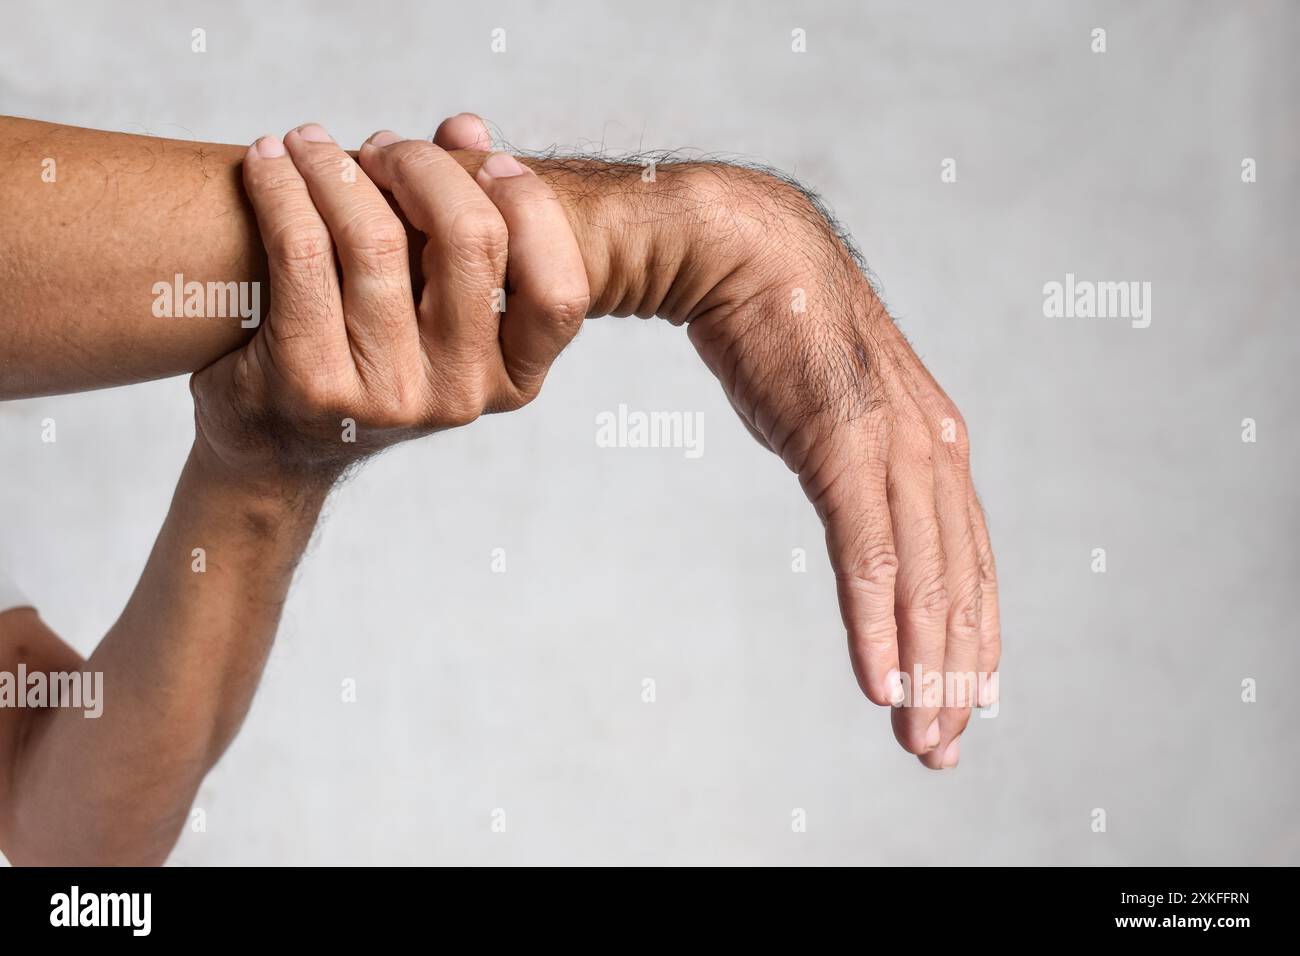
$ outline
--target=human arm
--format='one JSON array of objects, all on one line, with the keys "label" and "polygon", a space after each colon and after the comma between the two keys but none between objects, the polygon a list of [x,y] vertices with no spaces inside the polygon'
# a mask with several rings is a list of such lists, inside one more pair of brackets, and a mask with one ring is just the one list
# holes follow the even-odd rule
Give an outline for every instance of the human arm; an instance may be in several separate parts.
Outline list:
[{"label": "human arm", "polygon": [[[403,226],[364,173],[348,184],[333,177],[339,147],[305,129],[247,152],[243,172],[269,262],[275,304],[250,342],[194,375],[195,442],[152,555],[125,611],[85,663],[27,608],[0,614],[0,671],[75,671],[101,675],[98,714],[52,706],[0,710],[0,847],[14,863],[147,864],[166,858],[202,778],[234,737],[256,688],[294,571],[331,485],[346,469],[388,445],[466,422],[487,407],[522,405],[576,326],[576,319],[529,295],[538,275],[525,252],[505,263],[505,221],[510,221],[523,250],[545,245],[547,289],[566,289],[578,319],[585,308],[585,277],[566,221],[539,180],[521,171],[497,180],[482,170],[476,183],[449,159],[427,170],[430,188],[408,210],[427,235],[425,273],[445,280],[412,294]],[[529,328],[505,341],[489,299],[506,281],[507,267]]]},{"label": "human arm", "polygon": [[[0,343],[0,400],[126,384],[200,370],[249,340],[255,330],[237,316],[157,317],[157,284],[173,285],[176,276],[199,285],[267,282],[266,254],[240,176],[245,147],[181,141],[80,128],[0,116]],[[683,227],[694,225],[692,171],[666,171],[656,190],[644,190],[649,206],[636,207],[625,189],[639,183],[639,170],[595,162],[525,160],[554,190],[576,236],[589,278],[592,314],[624,314],[648,304],[659,292],[644,269],[649,261],[679,262],[690,249]],[[473,175],[487,152],[472,148],[451,154]],[[418,256],[423,237],[407,225],[412,252]]]},{"label": "human arm", "polygon": [[0,710],[0,847],[14,864],[154,864],[163,861],[185,822],[194,794],[241,724],[266,659],[294,569],[309,538],[327,488],[288,479],[274,484],[245,482],[221,466],[197,443],[185,464],[168,513],[139,582],[120,617],[85,662],[29,610],[0,615],[0,671],[80,672],[102,676],[101,714],[89,718],[83,709],[52,708]]},{"label": "human arm", "polygon": [[[688,326],[688,335],[751,433],[794,471],[824,524],[855,673],[865,694],[878,704],[895,704],[891,718],[898,742],[931,769],[955,767],[972,706],[996,704],[1000,642],[996,575],[987,527],[971,481],[966,426],[955,406],[925,369],[884,309],[847,241],[817,198],[772,173],[713,163],[659,165],[649,182],[638,165],[550,159],[537,165],[567,209],[582,248],[592,295],[590,314],[657,316]],[[414,158],[428,145],[409,142],[400,148]],[[484,132],[464,139],[483,143]]]},{"label": "human arm", "polygon": [[[980,703],[993,703],[1000,644],[992,550],[970,479],[967,437],[961,417],[898,332],[844,242],[817,204],[794,185],[767,173],[716,163],[661,163],[649,179],[636,164],[553,158],[525,161],[553,190],[573,229],[591,290],[588,315],[658,315],[688,326],[690,338],[720,380],[746,426],[793,469],[824,522],[856,675],[867,697],[881,704],[907,699],[893,714],[896,737],[930,766],[942,766],[970,715],[969,705],[940,694],[944,707],[926,706],[921,681],[960,673],[984,682],[974,690]],[[23,267],[13,266],[17,220],[0,223],[0,264],[19,279],[0,288],[0,325],[28,316],[0,365],[0,397],[131,381],[201,367],[250,335],[233,320],[155,320],[149,309],[152,283],[178,272],[201,281],[255,281],[265,270],[235,173],[239,150],[7,121],[0,131],[10,162],[0,211],[26,207],[32,230]],[[63,197],[52,220],[26,180],[15,187],[13,169],[37,171],[42,152],[58,153],[84,171],[81,199]],[[57,279],[89,263],[114,263],[110,271],[93,264],[87,288]],[[82,315],[79,301],[104,286],[103,308]],[[473,170],[483,153],[471,149],[451,155]],[[94,229],[66,225],[78,215],[91,217]],[[401,147],[417,166],[421,145]],[[117,205],[90,204],[101,193],[112,195]],[[918,686],[905,695],[900,673]],[[122,223],[147,222],[135,232]]]}]

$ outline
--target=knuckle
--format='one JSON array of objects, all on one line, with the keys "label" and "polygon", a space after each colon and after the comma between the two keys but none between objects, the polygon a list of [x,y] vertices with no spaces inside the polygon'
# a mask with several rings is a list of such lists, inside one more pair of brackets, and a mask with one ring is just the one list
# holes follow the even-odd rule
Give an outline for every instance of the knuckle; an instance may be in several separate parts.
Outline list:
[{"label": "knuckle", "polygon": [[867,551],[851,566],[844,573],[844,577],[866,590],[876,593],[888,593],[894,590],[899,568],[899,562],[893,547],[882,545]]},{"label": "knuckle", "polygon": [[455,254],[463,259],[475,260],[484,259],[495,262],[504,256],[507,248],[508,236],[504,221],[497,210],[484,198],[484,202],[463,205],[453,216],[448,226],[447,240]]},{"label": "knuckle", "polygon": [[873,626],[869,627],[859,640],[860,645],[871,655],[884,655],[893,653],[897,645],[897,625],[892,615]]},{"label": "knuckle", "polygon": [[976,641],[981,621],[981,605],[982,593],[979,580],[975,575],[965,577],[951,592],[949,607],[949,618],[952,631],[957,638]]},{"label": "knuckle", "polygon": [[422,388],[411,380],[396,375],[385,377],[381,383],[372,383],[368,389],[367,409],[365,414],[367,426],[382,431],[419,431],[426,430],[425,422],[427,418]]},{"label": "knuckle", "polygon": [[556,326],[571,332],[580,327],[586,316],[590,300],[589,291],[585,284],[581,287],[562,287],[550,290],[542,296],[541,305],[544,312]]},{"label": "knuckle", "polygon": [[272,235],[267,253],[282,264],[293,266],[316,265],[328,260],[332,263],[333,247],[329,231],[322,226],[291,222],[286,224]]},{"label": "knuckle", "polygon": [[409,265],[406,235],[401,223],[389,215],[378,215],[357,220],[343,230],[340,243],[347,251],[349,257],[360,270],[369,275],[386,275],[397,272],[407,274]]},{"label": "knuckle", "polygon": [[312,180],[322,180],[328,177],[338,177],[342,169],[351,161],[348,156],[336,147],[310,151],[312,155],[305,162]]},{"label": "knuckle", "polygon": [[437,417],[437,428],[457,428],[472,424],[482,415],[485,407],[485,394],[483,385],[474,379],[473,375],[465,374],[445,396],[441,403]]},{"label": "knuckle", "polygon": [[400,402],[388,402],[375,407],[366,414],[366,427],[381,431],[394,431],[414,428],[419,425],[419,418],[418,411]]},{"label": "knuckle", "polygon": [[501,411],[516,411],[525,407],[535,400],[540,394],[542,379],[540,375],[523,373],[514,375],[515,383],[501,401]]},{"label": "knuckle", "polygon": [[425,169],[435,161],[436,153],[433,144],[420,140],[410,140],[387,147],[392,158],[393,176],[400,181],[406,181]]},{"label": "knuckle", "polygon": [[949,598],[942,567],[930,564],[925,571],[907,586],[902,595],[901,605],[907,609],[931,615],[946,616],[949,603]]},{"label": "knuckle", "polygon": [[254,175],[252,182],[258,191],[274,196],[283,196],[287,194],[298,194],[304,187],[301,175],[297,172],[296,167],[291,170],[282,168],[277,165],[269,169],[262,165]]},{"label": "knuckle", "polygon": [[474,423],[481,416],[482,408],[476,404],[468,402],[461,402],[450,407],[444,416],[444,427],[455,428],[463,427]]}]

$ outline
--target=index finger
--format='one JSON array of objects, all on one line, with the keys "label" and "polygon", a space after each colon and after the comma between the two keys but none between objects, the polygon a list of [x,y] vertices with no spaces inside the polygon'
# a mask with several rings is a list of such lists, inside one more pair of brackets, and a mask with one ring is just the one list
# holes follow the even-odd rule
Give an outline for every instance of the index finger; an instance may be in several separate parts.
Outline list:
[{"label": "index finger", "polygon": [[[874,704],[899,706],[906,697],[899,668],[898,632],[895,615],[895,596],[898,562],[888,502],[883,434],[867,440],[866,461],[854,469],[847,498],[829,503],[831,511],[827,524],[827,547],[835,570],[838,601],[848,637],[852,666],[862,691]],[[858,459],[860,455],[850,451],[849,458]]]},{"label": "index finger", "polygon": [[274,310],[267,330],[279,346],[302,341],[343,346],[346,355],[347,334],[342,315],[341,295],[335,267],[331,234],[313,202],[306,183],[279,139],[267,135],[253,143],[243,161],[243,177],[267,255]]},{"label": "index finger", "polygon": [[333,237],[343,275],[342,291],[345,321],[360,370],[364,379],[376,379],[398,389],[423,378],[423,368],[410,281],[410,271],[405,229],[377,188],[323,128],[312,122],[289,132],[284,142],[307,187],[310,196]]}]

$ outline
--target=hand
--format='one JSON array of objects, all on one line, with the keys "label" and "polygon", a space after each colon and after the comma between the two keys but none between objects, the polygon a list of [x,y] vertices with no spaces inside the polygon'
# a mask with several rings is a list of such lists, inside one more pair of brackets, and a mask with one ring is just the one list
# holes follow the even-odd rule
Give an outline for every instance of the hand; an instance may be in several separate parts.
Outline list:
[{"label": "hand", "polygon": [[[279,140],[265,136],[249,149],[243,164],[245,185],[267,250],[272,299],[267,317],[247,345],[193,376],[198,444],[208,457],[245,479],[269,478],[280,486],[286,476],[328,485],[350,464],[392,443],[474,421],[482,412],[517,409],[535,397],[553,360],[577,331],[589,304],[585,269],[566,216],[547,185],[508,155],[489,156],[473,178],[437,145],[378,132],[361,148],[358,166],[319,126],[308,123]],[[425,239],[420,261],[424,283],[418,304],[413,293],[406,229],[379,189],[392,193],[406,218]]]},{"label": "hand", "polygon": [[932,770],[956,766],[972,706],[996,703],[1000,638],[995,567],[984,516],[972,485],[967,430],[959,411],[927,371],[889,317],[852,254],[815,204],[794,188],[771,177],[736,171],[729,186],[729,229],[740,219],[748,256],[712,293],[719,304],[690,319],[689,336],[752,433],[795,471],[824,524],[855,672],[863,692],[877,704],[895,704],[892,725],[899,743]]},{"label": "hand", "polygon": [[[892,723],[899,742],[932,769],[955,766],[972,705],[991,706],[997,699],[996,671],[1000,652],[996,578],[987,529],[970,479],[968,442],[963,419],[892,323],[857,261],[816,201],[775,176],[715,163],[663,164],[648,183],[637,166],[558,160],[533,161],[567,202],[587,264],[594,314],[657,315],[687,326],[689,336],[752,434],[794,469],[824,523],[855,673],[865,694],[879,705],[895,704]],[[449,148],[485,149],[489,140],[481,119],[465,113],[445,122],[438,133]]]}]

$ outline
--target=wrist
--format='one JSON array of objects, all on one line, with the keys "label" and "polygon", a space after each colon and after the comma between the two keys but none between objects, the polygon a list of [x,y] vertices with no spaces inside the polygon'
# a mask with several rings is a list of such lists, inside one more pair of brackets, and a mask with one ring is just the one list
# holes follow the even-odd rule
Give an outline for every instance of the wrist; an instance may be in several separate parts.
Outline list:
[{"label": "wrist", "polygon": [[587,268],[590,297],[589,317],[636,315],[645,319],[656,315],[682,325],[716,303],[718,286],[735,274],[761,250],[760,217],[753,214],[746,171],[721,164],[675,163],[658,166],[578,160],[528,160],[529,165],[549,183],[564,206]]},{"label": "wrist", "polygon": [[249,398],[232,384],[241,378],[240,365],[243,353],[232,353],[191,377],[195,430],[190,462],[214,483],[255,498],[292,501],[324,496],[355,457],[335,447],[312,454],[312,449],[290,424],[279,419],[258,392]]},{"label": "wrist", "polygon": [[287,469],[272,457],[245,462],[233,462],[229,455],[219,452],[208,440],[201,428],[197,429],[185,470],[201,486],[224,502],[226,506],[273,525],[281,522],[308,519],[313,523],[341,470],[333,467],[314,470]]}]

